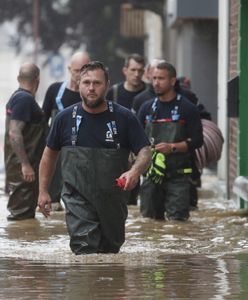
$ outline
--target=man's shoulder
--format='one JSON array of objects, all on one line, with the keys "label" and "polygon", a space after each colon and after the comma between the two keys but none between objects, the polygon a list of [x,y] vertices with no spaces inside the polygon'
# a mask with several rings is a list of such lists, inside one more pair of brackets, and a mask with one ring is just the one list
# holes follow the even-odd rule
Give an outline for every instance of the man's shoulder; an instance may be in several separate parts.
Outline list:
[{"label": "man's shoulder", "polygon": [[124,81],[120,81],[122,82],[118,82],[112,85],[112,88],[124,88]]},{"label": "man's shoulder", "polygon": [[60,120],[67,119],[71,117],[72,119],[73,111],[75,106],[77,107],[76,112],[76,114],[80,114],[81,116],[82,112],[81,113],[82,109],[82,102],[78,102],[78,103],[71,105],[67,107],[61,111],[60,110],[56,116],[57,119]]},{"label": "man's shoulder", "polygon": [[183,95],[184,96],[191,102],[195,105],[197,105],[199,101],[199,100],[195,93],[190,90],[182,88],[179,89],[179,94]]},{"label": "man's shoulder", "polygon": [[48,90],[54,91],[58,91],[61,86],[63,83],[64,82],[59,81],[61,82],[54,82],[49,85]]},{"label": "man's shoulder", "polygon": [[67,107],[59,113],[62,114],[63,116],[63,114],[67,115],[71,113],[72,113],[76,106],[76,113],[81,113],[82,111],[82,101],[79,102],[74,104],[73,104]]},{"label": "man's shoulder", "polygon": [[38,117],[38,111],[39,109],[41,114],[41,112],[40,108],[35,100],[34,96],[29,92],[25,90],[21,89],[19,89],[13,93],[6,105],[6,114],[11,117],[12,120],[17,120],[27,122],[32,122],[32,117],[37,113],[36,117]]},{"label": "man's shoulder", "polygon": [[153,91],[150,87],[147,87],[147,88],[134,97],[134,101],[140,101],[144,100],[143,101],[151,99],[155,97],[155,93]]},{"label": "man's shoulder", "polygon": [[191,102],[187,97],[183,96],[181,96],[181,100],[182,106],[181,104],[182,110],[185,114],[186,114],[190,116],[190,118],[194,117],[198,115],[199,115],[199,111],[196,105]]},{"label": "man's shoulder", "polygon": [[149,112],[156,98],[154,97],[146,101],[141,105],[140,109],[142,109],[142,110],[147,112],[148,110]]},{"label": "man's shoulder", "polygon": [[121,114],[132,114],[132,112],[130,110],[123,106],[113,101],[110,101],[113,103],[114,107],[114,111]]},{"label": "man's shoulder", "polygon": [[113,102],[114,108],[115,113],[120,116],[122,116],[127,118],[131,118],[135,115],[131,112],[131,110],[115,102]]},{"label": "man's shoulder", "polygon": [[110,87],[107,92],[107,95],[106,96],[108,100],[115,101],[117,100],[118,94],[119,94],[121,89],[122,89],[121,86],[122,83],[120,82],[121,83],[116,83],[111,86]]},{"label": "man's shoulder", "polygon": [[196,105],[191,101],[184,95],[180,94],[181,98],[181,100],[183,104],[184,105],[188,107],[193,109],[197,109]]},{"label": "man's shoulder", "polygon": [[18,90],[14,92],[11,97],[9,101],[9,103],[15,104],[15,103],[20,100],[22,101],[18,104],[27,103],[32,103],[33,99],[34,101],[34,97],[30,92],[23,90]]},{"label": "man's shoulder", "polygon": [[111,91],[111,93],[115,94],[116,92],[116,96],[118,92],[118,95],[121,91],[125,90],[124,87],[124,82],[118,82],[114,84],[110,87],[109,91]]}]

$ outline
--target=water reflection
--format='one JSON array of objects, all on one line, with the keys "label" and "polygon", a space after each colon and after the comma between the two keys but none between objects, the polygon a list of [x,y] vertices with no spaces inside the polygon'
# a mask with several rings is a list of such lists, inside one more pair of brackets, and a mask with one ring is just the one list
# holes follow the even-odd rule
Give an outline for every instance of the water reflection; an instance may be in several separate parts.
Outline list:
[{"label": "water reflection", "polygon": [[30,299],[71,299],[75,300],[84,299],[193,299],[246,299],[247,293],[248,255],[243,254],[242,257],[227,256],[220,258],[186,255],[171,255],[161,256],[158,263],[147,266],[128,266],[124,264],[73,264],[45,264],[41,262],[34,262],[26,261],[1,259],[0,288],[0,299],[7,299]]}]

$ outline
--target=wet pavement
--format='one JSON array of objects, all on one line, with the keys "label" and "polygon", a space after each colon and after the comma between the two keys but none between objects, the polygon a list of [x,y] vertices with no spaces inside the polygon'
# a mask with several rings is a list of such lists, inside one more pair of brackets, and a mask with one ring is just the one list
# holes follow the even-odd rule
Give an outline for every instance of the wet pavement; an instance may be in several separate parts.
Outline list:
[{"label": "wet pavement", "polygon": [[53,213],[49,219],[45,219],[41,214],[37,213],[36,219],[16,222],[7,222],[6,197],[2,191],[0,199],[0,299],[71,299],[75,300],[84,299],[183,299],[248,299],[248,216],[247,212],[235,209],[232,202],[224,199],[218,194],[216,188],[217,180],[214,174],[206,173],[203,177],[203,186],[200,190],[199,210],[192,212],[190,220],[186,222],[164,221],[156,221],[142,218],[139,213],[138,207],[129,206],[129,215],[126,225],[126,241],[119,254],[109,255],[103,255],[97,254],[76,256],[69,250],[69,240],[65,224],[63,212]]}]

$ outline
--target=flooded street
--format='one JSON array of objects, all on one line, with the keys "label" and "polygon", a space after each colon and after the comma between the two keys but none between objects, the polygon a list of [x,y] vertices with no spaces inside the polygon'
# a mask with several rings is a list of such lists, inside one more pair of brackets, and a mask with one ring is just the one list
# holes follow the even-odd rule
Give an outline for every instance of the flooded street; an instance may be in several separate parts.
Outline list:
[{"label": "flooded street", "polygon": [[200,194],[199,210],[192,212],[189,222],[164,222],[145,219],[140,216],[138,208],[133,206],[129,207],[129,215],[126,226],[126,241],[119,254],[111,255],[101,255],[97,254],[81,256],[76,256],[69,250],[69,240],[64,220],[64,212],[54,213],[47,221],[39,212],[36,219],[16,222],[7,222],[6,197],[1,189],[0,204],[1,208],[0,217],[0,299],[71,299],[75,300],[84,299],[124,299],[248,299],[248,218],[247,213],[235,210],[230,202],[218,197],[213,188],[216,178],[207,174],[203,178],[203,187]]}]

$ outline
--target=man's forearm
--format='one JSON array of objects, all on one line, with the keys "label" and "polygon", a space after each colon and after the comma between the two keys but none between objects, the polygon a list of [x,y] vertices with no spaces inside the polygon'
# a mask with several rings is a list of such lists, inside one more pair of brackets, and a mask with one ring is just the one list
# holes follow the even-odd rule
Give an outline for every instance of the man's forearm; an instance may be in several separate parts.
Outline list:
[{"label": "man's forearm", "polygon": [[151,163],[151,151],[150,146],[145,146],[147,147],[143,147],[139,152],[136,158],[135,162],[132,167],[131,169],[135,170],[135,173],[136,171],[138,176],[139,176],[145,172],[147,170]]},{"label": "man's forearm", "polygon": [[25,123],[21,121],[17,121],[11,120],[10,125],[9,136],[11,145],[14,151],[22,164],[29,164],[29,160],[27,154],[25,150],[24,142],[23,138],[22,131],[25,125]]},{"label": "man's forearm", "polygon": [[23,136],[21,135],[12,135],[10,138],[10,142],[13,149],[15,153],[19,159],[22,165],[23,164],[29,164],[29,160],[26,153],[24,145]]},{"label": "man's forearm", "polygon": [[44,192],[43,191],[47,192],[48,188],[55,170],[58,154],[60,152],[52,150],[47,147],[46,147],[43,153],[39,168],[39,188],[40,192]]}]

